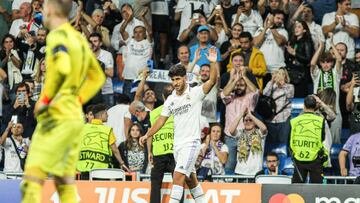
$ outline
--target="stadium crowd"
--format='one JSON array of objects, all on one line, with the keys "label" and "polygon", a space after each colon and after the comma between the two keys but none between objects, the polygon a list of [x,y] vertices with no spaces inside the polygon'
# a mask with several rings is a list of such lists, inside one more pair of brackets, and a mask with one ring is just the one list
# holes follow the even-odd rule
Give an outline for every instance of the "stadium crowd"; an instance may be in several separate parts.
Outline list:
[{"label": "stadium crowd", "polygon": [[[204,181],[212,181],[211,175],[293,174],[285,166],[288,160],[295,161],[306,177],[307,172],[322,173],[308,168],[310,161],[316,169],[323,166],[327,175],[360,176],[360,62],[359,21],[349,0],[101,0],[74,0],[69,18],[73,26],[86,37],[106,76],[106,81],[100,92],[84,107],[87,123],[108,126],[101,130],[108,137],[90,137],[91,128],[84,129],[84,143],[94,142],[101,146],[104,141],[110,146],[97,151],[108,155],[107,164],[95,163],[95,167],[110,167],[121,168],[129,172],[137,172],[155,175],[151,170],[153,163],[166,160],[155,159],[156,154],[172,154],[171,133],[155,135],[144,147],[138,142],[154,121],[151,115],[173,91],[173,87],[164,82],[145,82],[155,71],[166,70],[175,65],[184,66],[192,80],[187,81],[191,87],[201,85],[210,79],[210,63],[207,56],[214,47],[217,55],[217,83],[206,96],[202,105],[202,148],[196,164],[199,178]],[[46,65],[45,57],[47,29],[42,26],[42,5],[44,0],[1,0],[0,5],[0,69],[1,161],[0,168],[5,172],[22,172],[36,122],[33,111],[45,81]],[[78,171],[88,172],[91,168],[85,159],[94,160],[91,148],[82,147]],[[319,140],[312,142],[310,138],[297,138],[296,130],[298,125],[320,135]],[[296,121],[292,106],[294,98],[300,98],[304,105],[304,111]],[[332,160],[330,156],[331,146],[344,143],[337,160]],[[280,147],[285,147],[285,158],[276,151]],[[302,122],[307,119],[318,120],[321,124]],[[169,170],[165,166],[156,170]],[[318,117],[306,117],[307,113]],[[303,154],[304,149],[311,154]]]}]

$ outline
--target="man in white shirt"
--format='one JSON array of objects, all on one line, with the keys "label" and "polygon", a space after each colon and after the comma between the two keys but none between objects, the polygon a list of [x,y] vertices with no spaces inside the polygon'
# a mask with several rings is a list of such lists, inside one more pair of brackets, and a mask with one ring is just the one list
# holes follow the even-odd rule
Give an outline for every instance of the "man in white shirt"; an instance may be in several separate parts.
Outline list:
[{"label": "man in white shirt", "polygon": [[15,37],[17,37],[22,29],[25,29],[28,25],[30,21],[31,17],[31,4],[27,2],[25,2],[21,4],[19,14],[19,19],[14,20],[11,25],[9,32],[11,34]]},{"label": "man in white shirt", "polygon": [[216,65],[217,52],[216,49],[210,49],[209,52],[208,59],[210,62],[210,79],[202,85],[197,87],[191,88],[186,84],[186,70],[184,66],[180,65],[176,65],[170,69],[169,76],[171,79],[175,90],[165,101],[163,110],[160,116],[152,127],[148,131],[146,135],[140,138],[140,143],[143,145],[146,139],[151,138],[165,123],[170,115],[174,115],[174,154],[176,165],[173,177],[173,185],[170,197],[170,203],[178,203],[181,199],[184,190],[183,186],[185,182],[189,187],[192,195],[196,203],[205,202],[205,197],[203,191],[197,179],[195,171],[195,163],[200,150],[200,134],[201,136],[200,122],[202,103],[205,97],[211,90],[216,83],[217,74]]},{"label": "man in white shirt", "polygon": [[129,36],[129,38],[132,38],[134,34],[133,32],[135,27],[140,25],[144,27],[144,23],[136,18],[131,16],[131,13],[133,13],[133,10],[130,4],[124,3],[126,4],[122,4],[121,9],[120,9],[123,20],[122,22],[118,24],[114,27],[111,39],[111,46],[116,50],[117,54],[116,61],[119,79],[123,80],[123,78],[122,74],[124,66],[123,57],[123,51],[125,43],[124,39],[122,37],[120,32],[120,28],[127,20],[129,21],[125,29]]},{"label": "man in white shirt", "polygon": [[180,40],[180,36],[183,31],[187,28],[189,27],[193,18],[197,16],[193,15],[194,10],[202,10],[206,16],[209,16],[215,5],[212,1],[204,0],[179,0],[176,7],[175,12],[175,21],[181,20],[180,21],[180,27],[179,31],[178,40]]},{"label": "man in white shirt", "polygon": [[242,31],[246,31],[251,33],[251,35],[254,35],[257,30],[263,25],[263,20],[261,16],[258,12],[258,11],[252,9],[254,3],[250,0],[240,0],[239,6],[236,14],[233,15],[232,20],[232,26],[236,23],[241,23],[245,29]]},{"label": "man in white shirt", "polygon": [[33,1],[31,0],[14,0],[12,3],[12,20],[14,20],[22,17],[21,14],[21,10],[20,8],[22,3],[26,3],[24,2],[30,3]]},{"label": "man in white shirt", "polygon": [[130,98],[123,94],[121,94],[117,96],[117,104],[109,109],[107,110],[108,118],[106,124],[107,125],[113,128],[113,131],[115,135],[116,139],[116,146],[119,146],[121,142],[125,141],[128,133],[129,127],[131,124],[131,115],[129,111]]},{"label": "man in white shirt", "polygon": [[112,78],[114,75],[114,61],[111,53],[103,49],[101,49],[102,43],[102,38],[101,34],[97,33],[91,33],[89,37],[89,41],[91,44],[92,51],[94,52],[106,76],[106,80],[101,90],[101,92],[103,103],[107,104],[109,106],[113,106],[114,104],[113,87]]},{"label": "man in white shirt", "polygon": [[[322,23],[322,28],[325,35],[326,35],[330,32],[334,33],[333,39],[335,44],[342,42],[346,44],[348,48],[347,58],[353,59],[355,55],[355,44],[354,39],[359,37],[359,20],[356,14],[350,13],[351,7],[351,0],[337,0],[337,8],[338,8],[336,12],[328,13],[324,15]],[[326,46],[327,50],[330,48],[330,43],[328,38]]]},{"label": "man in white shirt", "polygon": [[264,25],[264,29],[259,29],[256,33],[253,42],[255,46],[260,47],[260,51],[263,52],[267,67],[267,74],[265,78],[264,84],[271,80],[271,73],[276,70],[282,67],[285,67],[284,47],[288,40],[288,33],[284,27],[284,23],[285,13],[280,10],[276,10],[271,14],[269,14],[265,21]]}]

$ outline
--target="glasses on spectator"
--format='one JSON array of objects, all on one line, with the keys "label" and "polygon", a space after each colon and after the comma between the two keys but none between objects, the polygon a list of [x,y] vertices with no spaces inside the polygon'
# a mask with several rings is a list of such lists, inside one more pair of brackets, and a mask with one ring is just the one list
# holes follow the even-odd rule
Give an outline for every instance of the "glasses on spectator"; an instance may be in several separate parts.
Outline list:
[{"label": "glasses on spectator", "polygon": [[267,160],[267,162],[272,163],[274,163],[278,161],[279,160]]}]

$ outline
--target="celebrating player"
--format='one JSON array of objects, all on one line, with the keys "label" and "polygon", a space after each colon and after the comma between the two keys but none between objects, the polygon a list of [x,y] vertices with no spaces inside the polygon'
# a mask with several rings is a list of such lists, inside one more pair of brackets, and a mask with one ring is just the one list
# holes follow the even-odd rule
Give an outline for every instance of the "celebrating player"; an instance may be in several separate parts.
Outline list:
[{"label": "celebrating player", "polygon": [[34,112],[37,117],[38,124],[34,133],[25,168],[24,178],[21,186],[23,203],[36,203],[41,202],[41,192],[43,185],[45,179],[49,173],[53,175],[55,180],[56,188],[60,196],[61,202],[78,202],[76,188],[74,182],[74,178],[76,171],[76,162],[78,159],[80,139],[81,141],[80,133],[84,124],[84,116],[82,110],[82,104],[91,99],[98,91],[105,81],[105,77],[95,57],[90,49],[86,39],[69,24],[67,18],[72,7],[72,0],[46,0],[44,6],[44,25],[51,30],[46,43],[46,61],[47,67],[45,84],[39,100],[36,105]]},{"label": "celebrating player", "polygon": [[200,120],[202,104],[203,99],[216,83],[217,77],[216,63],[217,53],[216,48],[210,48],[207,57],[210,62],[211,62],[210,79],[202,85],[192,88],[186,84],[186,70],[184,66],[180,65],[173,66],[169,71],[169,76],[175,89],[165,102],[161,115],[146,135],[140,138],[140,143],[143,144],[145,140],[152,137],[165,123],[172,113],[174,116],[174,156],[176,163],[173,179],[173,185],[170,197],[170,203],[178,203],[181,199],[184,190],[183,186],[185,182],[188,186],[193,197],[196,203],[200,203],[204,202],[204,194],[195,174],[195,163],[201,147],[200,138],[201,133],[200,124]]}]

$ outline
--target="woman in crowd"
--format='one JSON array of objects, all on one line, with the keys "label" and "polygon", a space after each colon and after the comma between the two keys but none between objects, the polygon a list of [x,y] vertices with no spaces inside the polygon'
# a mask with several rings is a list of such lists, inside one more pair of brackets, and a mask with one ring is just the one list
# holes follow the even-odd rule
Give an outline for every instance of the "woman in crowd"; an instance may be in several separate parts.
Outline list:
[{"label": "woman in crowd", "polygon": [[231,52],[239,48],[240,44],[239,37],[242,31],[243,31],[243,27],[242,24],[238,23],[236,23],[232,26],[231,31],[231,36],[229,40],[224,42],[221,46],[220,49],[222,62],[221,65],[221,74],[225,73],[227,70],[227,68],[226,67],[229,62]]},{"label": "woman in crowd", "polygon": [[291,106],[291,100],[294,96],[294,86],[290,83],[290,79],[286,69],[285,68],[281,68],[273,72],[271,81],[267,83],[267,84],[263,92],[264,95],[272,97],[275,101],[276,105],[276,115],[270,120],[266,121],[268,131],[268,135],[266,141],[266,145],[271,144],[287,144],[290,133],[290,128]]},{"label": "woman in crowd", "polygon": [[224,143],[224,139],[223,130],[221,125],[217,123],[211,125],[210,130],[210,134],[206,138],[201,147],[200,156],[204,157],[203,158],[199,171],[198,175],[203,176],[205,180],[211,181],[211,175],[224,175],[225,173],[224,169],[224,165],[227,161],[228,155],[228,146]]},{"label": "woman in crowd", "polygon": [[39,63],[40,65],[38,69],[36,71],[34,78],[34,87],[33,98],[34,100],[38,100],[39,97],[44,84],[45,79],[46,67],[45,62],[45,58],[41,58]]},{"label": "woman in crowd", "polygon": [[23,78],[22,77],[20,67],[21,69],[22,62],[16,49],[15,42],[15,37],[10,34],[6,34],[2,41],[2,49],[0,53],[0,59],[2,63],[4,66],[4,70],[7,70],[8,80],[9,90],[14,90],[17,84],[21,83]]},{"label": "woman in crowd", "polygon": [[208,19],[207,22],[208,24],[214,20],[214,25],[213,27],[216,32],[218,36],[218,40],[215,42],[215,46],[219,48],[224,42],[228,40],[228,36],[230,33],[229,29],[226,23],[222,8],[220,7],[221,8],[216,8]]},{"label": "woman in crowd", "polygon": [[314,52],[313,47],[314,47],[308,25],[305,21],[297,21],[294,26],[294,31],[287,47],[285,54],[285,58],[287,67],[291,82],[295,87],[295,97],[299,98],[299,97],[303,98],[307,96],[309,91],[308,90],[308,85],[310,81],[310,63]]},{"label": "woman in crowd", "polygon": [[148,162],[148,156],[147,149],[140,146],[139,142],[139,138],[144,135],[144,133],[142,128],[139,123],[135,123],[131,125],[126,141],[122,142],[119,146],[119,150],[124,161],[124,163],[129,170],[135,172],[145,173],[147,168]]}]

